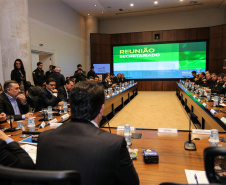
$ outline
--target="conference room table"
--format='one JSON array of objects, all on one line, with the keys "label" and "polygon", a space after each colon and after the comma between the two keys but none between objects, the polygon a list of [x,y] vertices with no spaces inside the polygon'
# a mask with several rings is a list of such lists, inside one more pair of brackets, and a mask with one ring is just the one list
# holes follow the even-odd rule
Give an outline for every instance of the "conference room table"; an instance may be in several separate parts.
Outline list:
[{"label": "conference room table", "polygon": [[[196,151],[188,151],[184,149],[184,142],[188,140],[188,132],[184,132],[180,131],[177,133],[161,133],[156,130],[136,130],[135,133],[141,133],[142,135],[140,139],[132,139],[132,145],[129,147],[132,149],[138,149],[138,158],[133,161],[136,170],[139,176],[140,182],[141,185],[157,185],[163,182],[168,182],[187,183],[187,181],[185,173],[185,169],[194,170],[204,170],[203,150],[210,145],[209,144],[208,139],[209,135],[192,135],[193,138],[200,138],[200,140],[194,141],[196,145],[197,149]],[[155,149],[159,156],[159,164],[145,164],[143,158],[142,149]],[[22,135],[22,130],[18,130],[14,132],[5,133],[11,136],[11,138],[18,142],[23,139],[19,137]],[[56,129],[49,126],[43,128],[37,128],[36,132],[42,132],[49,129]],[[40,124],[39,120],[41,117],[36,116],[42,113],[37,111],[34,115],[36,124]],[[9,123],[4,123],[0,125],[0,128],[9,127]],[[117,129],[115,128],[111,128],[112,134],[117,134]],[[58,122],[62,122],[61,116],[55,116]],[[18,122],[14,121],[12,126],[16,127]],[[225,134],[221,133],[219,137],[225,137]],[[109,128],[100,128],[105,130],[109,132]],[[112,102],[108,105],[112,108]],[[67,124],[68,120],[62,124]],[[25,123],[28,120],[24,120]]]},{"label": "conference room table", "polygon": [[[219,132],[225,132],[226,130],[226,125],[221,119],[225,117],[226,115],[226,107],[224,106],[219,107],[215,106],[213,101],[207,101],[207,98],[204,96],[199,96],[196,92],[191,90],[187,90],[181,83],[177,83],[176,92],[177,95],[185,109],[188,113],[192,112],[197,116],[198,124],[195,124],[196,128],[203,129],[218,129]],[[213,96],[218,96],[216,93],[211,95]],[[206,106],[203,105],[207,104],[206,105]]]}]

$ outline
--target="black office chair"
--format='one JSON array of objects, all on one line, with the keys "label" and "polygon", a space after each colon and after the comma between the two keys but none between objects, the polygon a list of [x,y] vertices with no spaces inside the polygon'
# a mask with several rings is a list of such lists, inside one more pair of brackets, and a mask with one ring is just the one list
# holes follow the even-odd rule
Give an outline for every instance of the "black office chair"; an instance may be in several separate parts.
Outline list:
[{"label": "black office chair", "polygon": [[209,147],[204,150],[204,162],[206,174],[208,179],[210,183],[222,183],[226,184],[226,147]]},{"label": "black office chair", "polygon": [[0,165],[0,184],[3,185],[32,185],[30,184],[41,185],[79,185],[81,184],[81,180],[80,173],[76,171],[71,170],[65,171],[51,171],[33,170],[29,170],[14,168],[3,166]]}]

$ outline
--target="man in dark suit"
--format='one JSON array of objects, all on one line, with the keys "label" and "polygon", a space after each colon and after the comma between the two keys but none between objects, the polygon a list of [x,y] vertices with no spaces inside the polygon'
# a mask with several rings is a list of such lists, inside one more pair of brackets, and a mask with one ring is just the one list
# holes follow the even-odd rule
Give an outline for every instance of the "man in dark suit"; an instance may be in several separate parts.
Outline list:
[{"label": "man in dark suit", "polygon": [[118,85],[121,84],[121,74],[119,72],[115,78],[114,77],[114,82],[118,84]]},{"label": "man in dark suit", "polygon": [[40,134],[38,142],[37,155],[37,168],[43,170],[76,170],[80,172],[82,181],[82,185],[104,185],[108,184],[123,185],[139,185],[139,179],[128,151],[126,142],[124,137],[109,133],[99,128],[99,124],[103,114],[105,97],[103,87],[100,83],[85,81],[76,84],[72,89],[70,95],[71,115],[72,121],[62,125],[56,129],[46,131]]},{"label": "man in dark suit", "polygon": [[60,87],[64,86],[65,82],[65,78],[64,75],[61,74],[60,71],[61,73],[61,68],[60,67],[56,67],[54,72],[52,72],[49,76],[49,78],[54,78],[56,81],[56,89],[58,89]]},{"label": "man in dark suit", "polygon": [[96,75],[96,74],[94,70],[94,66],[91,66],[90,70],[87,74],[87,79],[91,78],[90,77],[91,75],[94,79]]},{"label": "man in dark suit", "polygon": [[58,103],[62,105],[64,103],[59,101],[61,100],[56,96],[54,95],[53,91],[55,90],[56,82],[54,78],[48,78],[46,82],[46,87],[41,90],[38,99],[39,97],[40,103],[42,105],[39,105],[43,108],[48,108],[46,107],[51,106],[53,107],[57,105],[58,105]]},{"label": "man in dark suit", "polygon": [[71,90],[74,85],[74,82],[72,80],[68,79],[67,81],[66,79],[65,85],[59,88],[58,89],[58,96],[61,102],[62,101],[69,101],[69,94]]},{"label": "man in dark suit", "polygon": [[27,112],[29,111],[29,107],[26,101],[26,99],[24,95],[19,93],[22,91],[20,90],[18,82],[17,82],[13,80],[8,80],[10,81],[6,81],[4,85],[4,92],[0,94],[0,110],[1,114],[3,112],[7,114],[8,115],[14,115],[14,120],[21,120],[27,118],[31,116],[31,113]]},{"label": "man in dark suit", "polygon": [[33,169],[35,168],[35,166],[32,160],[28,154],[21,148],[19,144],[12,139],[8,137],[5,133],[0,130],[0,164],[4,166],[8,166],[16,168]]}]

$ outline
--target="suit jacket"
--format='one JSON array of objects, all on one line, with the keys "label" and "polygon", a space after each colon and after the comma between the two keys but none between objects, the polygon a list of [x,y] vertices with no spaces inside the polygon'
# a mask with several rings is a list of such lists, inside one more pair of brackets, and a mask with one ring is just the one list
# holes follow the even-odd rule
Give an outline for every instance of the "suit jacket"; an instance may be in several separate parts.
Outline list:
[{"label": "suit jacket", "polygon": [[58,97],[60,100],[61,101],[69,101],[69,98],[67,98],[67,94],[66,90],[64,86],[63,86],[59,88],[58,89]]},{"label": "suit jacket", "polygon": [[58,72],[54,72],[50,74],[49,77],[50,78],[54,78],[56,81],[56,89],[58,89],[60,87],[65,85],[65,77],[61,74]]},{"label": "suit jacket", "polygon": [[121,79],[117,77],[115,77],[114,80],[115,83],[119,84],[121,81]]},{"label": "suit jacket", "polygon": [[18,143],[14,142],[12,142],[8,144],[6,144],[6,142],[0,139],[0,164],[4,166],[6,166],[18,168],[30,169],[34,169],[35,167],[35,166],[32,160],[28,154],[20,147]]},{"label": "suit jacket", "polygon": [[51,106],[53,107],[57,105],[59,103],[60,99],[57,97],[53,95],[45,88],[44,88],[40,91],[39,95],[38,100],[39,98],[39,102],[42,104],[40,106],[43,108],[48,108],[46,107]]},{"label": "suit jacket", "polygon": [[29,111],[29,107],[27,103],[24,106],[19,99],[16,100],[20,111],[21,115],[15,115],[14,110],[9,99],[8,98],[5,94],[4,92],[0,94],[0,113],[4,112],[5,113],[8,115],[14,115],[14,120],[17,121],[15,120],[20,120],[22,119],[22,115],[27,113]]},{"label": "suit jacket", "polygon": [[80,172],[82,181],[82,185],[108,185],[112,184],[119,185],[139,185],[139,179],[129,155],[124,137],[109,133],[94,126],[92,123],[83,121],[74,121],[62,125],[56,129],[42,132],[39,137],[37,149],[37,164],[36,162],[37,169],[44,170],[76,170]]}]

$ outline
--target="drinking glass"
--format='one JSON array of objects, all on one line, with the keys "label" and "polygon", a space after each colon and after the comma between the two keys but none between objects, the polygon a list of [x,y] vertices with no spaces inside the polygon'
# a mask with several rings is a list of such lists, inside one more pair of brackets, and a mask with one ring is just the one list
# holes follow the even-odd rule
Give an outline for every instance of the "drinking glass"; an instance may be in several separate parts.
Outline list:
[{"label": "drinking glass", "polygon": [[6,118],[7,121],[10,125],[10,119],[12,124],[14,120],[14,116],[12,115],[7,115]]},{"label": "drinking glass", "polygon": [[[27,129],[28,121],[26,120],[27,121],[23,121],[23,124],[21,128],[23,132],[24,131]],[[26,134],[24,134],[20,136],[20,138],[24,138],[30,136]]]}]

